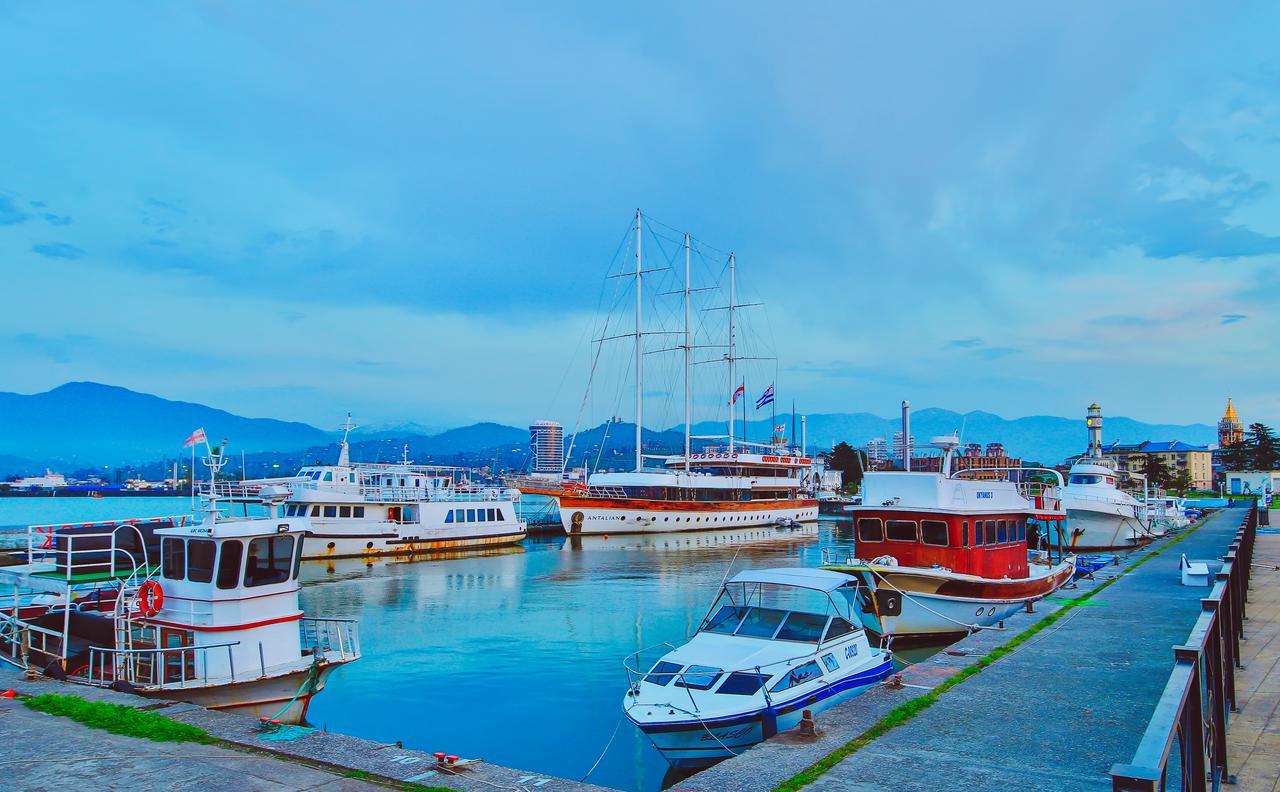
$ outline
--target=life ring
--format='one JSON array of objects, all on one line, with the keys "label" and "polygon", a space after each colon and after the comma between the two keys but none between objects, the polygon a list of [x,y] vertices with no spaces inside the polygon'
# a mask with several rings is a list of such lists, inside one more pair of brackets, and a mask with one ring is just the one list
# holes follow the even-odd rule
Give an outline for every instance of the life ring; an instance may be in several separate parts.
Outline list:
[{"label": "life ring", "polygon": [[164,597],[163,590],[158,582],[154,580],[148,580],[142,584],[139,590],[139,608],[143,615],[147,617],[155,616],[163,607]]}]

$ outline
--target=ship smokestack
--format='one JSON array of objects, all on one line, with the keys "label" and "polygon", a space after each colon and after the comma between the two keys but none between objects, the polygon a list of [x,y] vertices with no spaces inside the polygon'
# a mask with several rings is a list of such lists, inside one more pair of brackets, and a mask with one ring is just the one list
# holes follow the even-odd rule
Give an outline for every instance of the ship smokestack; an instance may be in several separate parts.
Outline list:
[{"label": "ship smokestack", "polygon": [[910,439],[911,435],[910,424],[910,402],[904,399],[901,406],[902,410],[902,455],[904,471],[911,471],[911,444]]}]

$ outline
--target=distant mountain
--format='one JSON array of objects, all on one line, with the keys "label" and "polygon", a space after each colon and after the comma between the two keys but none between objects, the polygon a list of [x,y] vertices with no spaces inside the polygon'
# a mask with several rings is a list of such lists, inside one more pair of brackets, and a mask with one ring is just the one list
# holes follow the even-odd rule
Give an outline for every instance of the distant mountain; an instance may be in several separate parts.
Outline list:
[{"label": "distant mountain", "polygon": [[224,437],[230,438],[232,452],[298,449],[329,442],[333,435],[306,424],[269,419],[246,418],[199,404],[170,400],[117,387],[88,382],[73,382],[39,394],[0,393],[0,456],[23,458],[38,467],[48,465],[56,469],[87,465],[114,465],[186,455],[180,444],[195,428],[204,427],[213,443]]}]

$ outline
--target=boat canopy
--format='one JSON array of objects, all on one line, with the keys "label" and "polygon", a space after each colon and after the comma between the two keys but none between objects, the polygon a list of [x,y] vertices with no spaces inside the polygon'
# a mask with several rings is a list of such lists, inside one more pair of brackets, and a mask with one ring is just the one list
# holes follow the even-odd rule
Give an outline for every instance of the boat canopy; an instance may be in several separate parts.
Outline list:
[{"label": "boat canopy", "polygon": [[761,570],[746,570],[734,576],[728,583],[764,583],[803,588],[828,593],[854,581],[849,575],[828,570],[809,568],[774,568]]}]

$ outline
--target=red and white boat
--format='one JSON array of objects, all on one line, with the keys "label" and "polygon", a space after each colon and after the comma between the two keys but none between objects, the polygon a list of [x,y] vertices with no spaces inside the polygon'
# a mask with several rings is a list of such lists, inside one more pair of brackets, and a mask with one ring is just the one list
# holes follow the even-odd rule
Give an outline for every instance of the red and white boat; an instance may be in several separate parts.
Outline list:
[{"label": "red and white boat", "polygon": [[[1066,517],[1055,494],[1062,483],[1060,474],[1049,469],[1017,468],[1004,472],[1016,480],[979,480],[974,470],[951,471],[951,456],[959,443],[956,437],[935,438],[931,446],[944,450],[941,472],[869,472],[864,476],[862,504],[848,508],[854,518],[856,554],[826,551],[823,566],[858,578],[858,610],[865,628],[888,639],[932,643],[944,642],[996,624],[1071,581],[1075,565],[1073,555],[1051,562],[1047,554],[1028,555],[1027,520],[1058,522]],[[1056,477],[1056,486],[1025,479],[1031,474],[1044,474],[1036,478]]]},{"label": "red and white boat", "polygon": [[[356,624],[352,619],[307,619],[299,607],[299,575],[304,537],[311,528],[306,517],[279,517],[279,506],[290,493],[280,487],[265,519],[224,519],[212,498],[204,520],[197,523],[183,517],[122,520],[82,524],[31,526],[20,564],[0,566],[0,661],[74,683],[122,690],[150,697],[187,701],[214,709],[237,711],[284,723],[303,723],[311,699],[322,690],[332,670],[361,656]],[[215,470],[222,465],[222,456],[213,450],[205,461]]]}]

